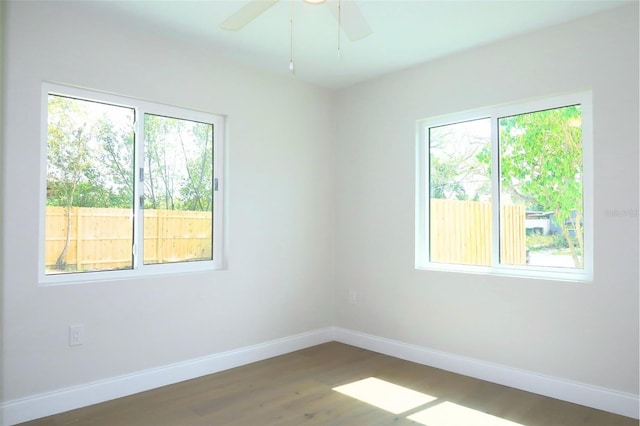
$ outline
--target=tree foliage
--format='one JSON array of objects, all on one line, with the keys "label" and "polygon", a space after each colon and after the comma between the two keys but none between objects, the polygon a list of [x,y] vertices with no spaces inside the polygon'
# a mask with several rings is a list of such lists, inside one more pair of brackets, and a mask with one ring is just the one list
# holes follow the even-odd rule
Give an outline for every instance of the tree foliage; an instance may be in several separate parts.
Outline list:
[{"label": "tree foliage", "polygon": [[579,106],[570,106],[508,117],[500,119],[500,179],[503,192],[507,192],[522,200],[529,205],[535,204],[553,212],[572,253],[575,267],[583,267],[583,237],[582,220],[583,216],[582,183],[583,170],[582,147],[581,111]]},{"label": "tree foliage", "polygon": [[101,207],[130,208],[132,204],[133,190],[133,119],[132,114],[128,124],[114,123],[111,112],[106,110],[104,105],[86,101],[53,95],[49,97],[48,110],[47,197],[47,205],[69,207]]},{"label": "tree foliage", "polygon": [[463,184],[460,179],[459,168],[454,164],[442,160],[436,157],[431,160],[430,169],[430,198],[443,199],[452,197],[456,199],[463,200],[467,199],[467,195]]},{"label": "tree foliage", "polygon": [[490,149],[489,121],[485,118],[471,121],[431,128],[429,133],[430,177],[430,197],[444,199],[477,200],[481,197],[490,196],[491,191],[487,173],[487,165],[478,158],[483,149]]},{"label": "tree foliage", "polygon": [[48,145],[47,157],[48,161],[47,180],[48,202],[53,205],[68,206],[73,205],[77,187],[84,178],[91,168],[89,143],[91,139],[92,128],[87,124],[86,116],[72,99],[54,96],[49,98]]},{"label": "tree foliage", "polygon": [[583,267],[583,219],[582,180],[583,172],[581,114],[580,105],[559,108],[499,118],[499,153],[492,152],[490,132],[484,125],[489,126],[489,121],[483,119],[430,128],[430,197],[456,199],[487,199],[491,194],[492,156],[499,155],[500,192],[502,197],[508,197],[532,210],[540,210],[553,213],[572,256],[575,267]]},{"label": "tree foliage", "polygon": [[210,211],[212,207],[213,158],[212,125],[173,118],[147,114],[145,120],[145,208],[172,209],[198,211]]},{"label": "tree foliage", "polygon": [[49,95],[48,106],[48,145],[47,158],[48,162],[47,177],[47,204],[67,207],[66,219],[67,223],[66,243],[56,261],[56,269],[66,269],[66,256],[70,241],[71,215],[71,208],[79,197],[75,196],[83,184],[88,182],[87,176],[92,172],[91,151],[90,144],[93,130],[88,121],[87,115],[73,99]]},{"label": "tree foliage", "polygon": [[[54,95],[48,97],[47,184],[47,205],[66,207],[67,231],[66,243],[58,258],[56,268],[66,269],[66,254],[69,247],[72,207],[117,208],[132,208],[134,204],[134,182],[136,175],[134,168],[134,109]],[[204,211],[212,211],[213,125],[147,114],[145,118],[144,189],[146,208]]]}]

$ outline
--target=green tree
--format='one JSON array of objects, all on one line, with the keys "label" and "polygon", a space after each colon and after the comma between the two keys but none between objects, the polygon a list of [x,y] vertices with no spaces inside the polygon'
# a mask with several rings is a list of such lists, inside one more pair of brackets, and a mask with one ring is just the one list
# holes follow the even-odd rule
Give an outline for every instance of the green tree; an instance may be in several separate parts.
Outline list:
[{"label": "green tree", "polygon": [[488,118],[429,128],[429,149],[430,163],[429,167],[430,197],[443,199],[476,200],[491,194],[490,183],[487,176],[487,165],[479,159],[480,152],[490,148],[490,127]]},{"label": "green tree", "polygon": [[[54,95],[50,95],[48,104],[47,205],[66,207],[66,242],[56,261],[56,268],[64,270],[71,237],[72,207],[132,208],[134,189],[134,152],[133,109],[84,100]],[[212,211],[212,170],[213,152],[212,125],[168,117],[145,114],[145,154],[144,159],[145,177],[144,181],[145,207],[159,209]]]},{"label": "green tree", "polygon": [[452,194],[456,199],[463,200],[467,198],[466,192],[460,179],[459,164],[454,164],[450,161],[446,162],[434,156],[431,161],[430,168],[430,194],[431,198],[443,199],[450,198]]},{"label": "green tree", "polygon": [[212,192],[213,178],[212,174],[213,148],[212,138],[213,126],[209,124],[199,123],[192,123],[191,130],[192,135],[185,138],[183,132],[179,132],[179,138],[186,167],[186,176],[183,180],[180,193],[184,201],[184,208],[187,210],[198,211],[211,211],[212,205]]},{"label": "green tree", "polygon": [[202,211],[210,211],[212,206],[212,170],[213,152],[212,125],[186,120],[147,114],[145,118],[145,208]]},{"label": "green tree", "polygon": [[56,261],[56,268],[62,270],[66,269],[66,256],[70,243],[71,211],[78,188],[86,173],[91,167],[90,149],[89,145],[92,130],[88,124],[87,116],[77,102],[69,98],[57,96],[48,96],[48,145],[47,158],[48,162],[47,175],[47,196],[48,204],[59,205],[66,208],[67,229],[65,244]]},{"label": "green tree", "polygon": [[145,207],[155,209],[169,209],[174,210],[176,206],[175,189],[176,160],[177,154],[172,135],[176,133],[182,124],[182,120],[150,114],[146,114],[144,119],[145,145]]},{"label": "green tree", "polygon": [[66,269],[66,256],[69,248],[71,233],[72,207],[126,207],[131,208],[133,200],[133,113],[131,109],[49,94],[48,103],[47,176],[47,205],[66,207],[66,237],[64,246],[56,261],[56,268],[62,270]]},{"label": "green tree", "polygon": [[87,204],[86,206],[125,208],[131,208],[133,201],[134,182],[133,161],[134,138],[133,125],[132,121],[123,126],[119,126],[112,121],[106,112],[97,123],[96,138],[98,146],[96,157],[101,168],[100,177],[96,176],[92,181],[99,178],[103,181],[95,190],[103,193],[103,197],[94,205]]},{"label": "green tree", "polygon": [[584,246],[582,221],[583,215],[582,184],[583,168],[582,147],[581,112],[580,106],[570,106],[503,118],[499,120],[500,132],[500,179],[503,192],[508,192],[528,205],[537,204],[546,210],[553,211],[571,252],[575,267],[583,267],[583,258]]}]

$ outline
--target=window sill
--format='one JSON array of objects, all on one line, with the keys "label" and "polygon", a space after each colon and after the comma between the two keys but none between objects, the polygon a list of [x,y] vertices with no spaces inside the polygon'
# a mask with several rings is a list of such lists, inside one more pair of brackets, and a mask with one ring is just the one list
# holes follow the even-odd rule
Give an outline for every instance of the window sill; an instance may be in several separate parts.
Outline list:
[{"label": "window sill", "polygon": [[77,284],[88,284],[100,282],[111,281],[133,280],[144,278],[183,275],[224,270],[223,267],[212,261],[197,262],[174,264],[146,265],[138,269],[116,270],[92,272],[70,273],[50,274],[46,275],[42,274],[39,278],[39,286],[47,286]]},{"label": "window sill", "polygon": [[529,266],[517,267],[519,266],[508,267],[504,266],[498,267],[491,267],[464,265],[429,263],[416,265],[417,270],[483,275],[485,276],[508,277],[522,279],[530,279],[554,281],[581,283],[589,283],[593,281],[593,274],[583,270],[568,270],[565,268],[538,268]]}]

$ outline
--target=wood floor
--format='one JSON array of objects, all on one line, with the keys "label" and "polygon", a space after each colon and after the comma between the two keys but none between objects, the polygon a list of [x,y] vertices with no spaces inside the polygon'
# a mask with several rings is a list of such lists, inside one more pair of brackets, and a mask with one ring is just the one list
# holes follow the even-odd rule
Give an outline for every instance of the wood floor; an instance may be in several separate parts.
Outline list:
[{"label": "wood floor", "polygon": [[[472,420],[462,420],[453,424],[452,419],[422,423],[412,421],[407,417],[431,407],[435,408],[446,402],[492,415],[494,420],[481,425],[566,426],[590,425],[603,426],[638,426],[638,420],[628,418],[458,375],[338,343],[332,342],[219,373],[26,423],[33,426],[86,425],[162,426],[231,425],[245,426],[286,425],[349,425],[358,426],[381,425],[474,426],[482,422]],[[434,401],[398,414],[394,414],[337,392],[331,388],[369,377],[373,377],[436,397]]]}]

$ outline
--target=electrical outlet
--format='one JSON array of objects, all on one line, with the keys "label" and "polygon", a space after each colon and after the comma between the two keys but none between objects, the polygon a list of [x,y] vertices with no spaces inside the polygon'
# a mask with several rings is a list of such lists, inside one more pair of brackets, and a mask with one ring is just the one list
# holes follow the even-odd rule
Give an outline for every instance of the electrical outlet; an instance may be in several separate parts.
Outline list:
[{"label": "electrical outlet", "polygon": [[84,344],[84,325],[69,325],[69,346],[76,346]]}]

